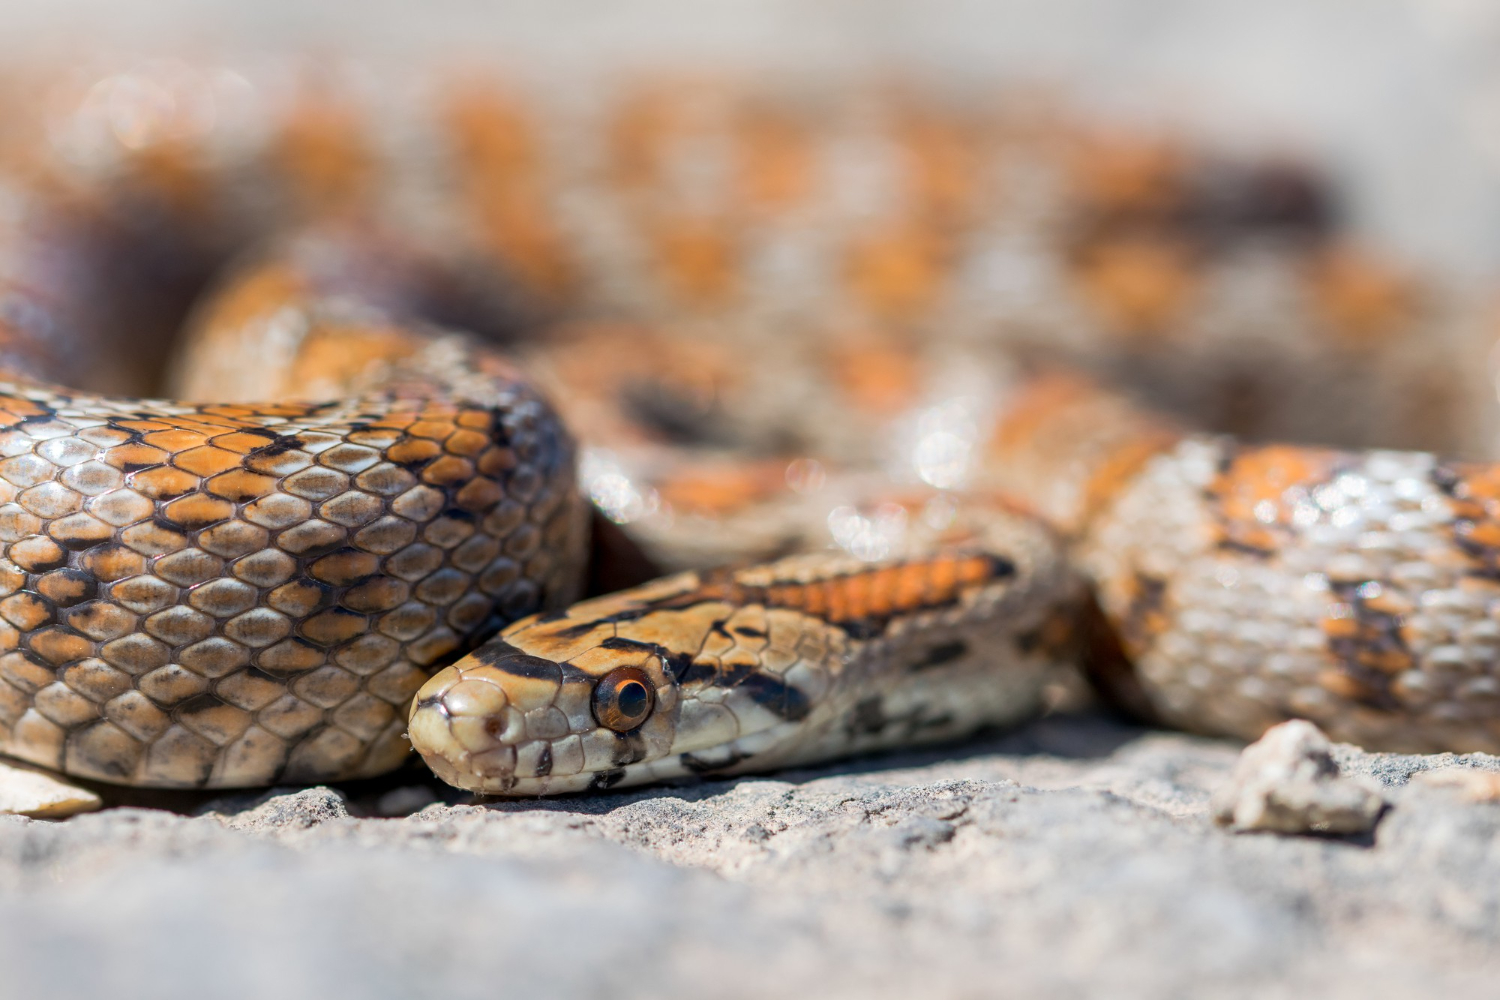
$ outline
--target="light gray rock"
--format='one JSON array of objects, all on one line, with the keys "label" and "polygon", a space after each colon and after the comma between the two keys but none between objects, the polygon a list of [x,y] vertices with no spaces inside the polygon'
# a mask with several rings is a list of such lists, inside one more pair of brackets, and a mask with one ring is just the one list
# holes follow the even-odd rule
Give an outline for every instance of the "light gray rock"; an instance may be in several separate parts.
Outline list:
[{"label": "light gray rock", "polygon": [[[1334,747],[1341,770],[1379,783],[1392,806],[1373,834],[1358,839],[1234,836],[1213,823],[1209,793],[1231,775],[1239,747],[1076,715],[946,750],[884,757],[760,778],[549,801],[470,803],[407,776],[382,784],[167,802],[178,809],[119,807],[57,823],[0,817],[0,968],[7,995],[31,997],[455,997],[1113,997],[1489,997],[1500,967],[1500,807],[1408,779],[1437,768],[1500,774],[1495,758],[1369,755]],[[380,818],[427,798],[439,799],[402,818]]]},{"label": "light gray rock", "polygon": [[1239,832],[1268,832],[1288,834],[1364,834],[1373,829],[1386,805],[1383,798],[1361,781],[1344,778],[1332,754],[1332,743],[1316,725],[1304,720],[1293,720],[1274,726],[1242,752],[1229,780],[1213,794],[1214,820]]}]

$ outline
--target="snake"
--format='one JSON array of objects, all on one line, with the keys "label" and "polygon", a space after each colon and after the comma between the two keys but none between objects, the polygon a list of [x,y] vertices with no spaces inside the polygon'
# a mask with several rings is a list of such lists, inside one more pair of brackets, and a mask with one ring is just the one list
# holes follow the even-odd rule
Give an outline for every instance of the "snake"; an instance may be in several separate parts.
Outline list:
[{"label": "snake", "polygon": [[[1054,687],[1080,668],[1116,706],[1160,724],[1246,740],[1291,717],[1371,749],[1500,751],[1500,481],[1491,465],[1363,444],[1471,446],[1469,400],[1429,335],[1462,309],[1342,243],[1315,183],[1283,166],[1216,167],[1153,139],[1132,143],[1054,122],[994,124],[907,93],[812,102],[710,86],[653,84],[558,138],[502,88],[465,82],[386,141],[328,84],[263,89],[236,72],[160,62],[103,71],[49,124],[10,101],[0,157],[0,753],[82,779],[196,789],[337,781],[384,775],[419,755],[442,780],[479,794],[540,795],[769,770],[965,736],[1044,712]],[[988,332],[983,296],[1028,267],[1004,338]],[[177,324],[165,399],[133,392]],[[1222,342],[1248,283],[1261,323]],[[1351,375],[1328,392],[1297,377],[1321,363]],[[295,100],[236,119],[239,99],[295,92]],[[1311,428],[1321,444],[1260,444]]]}]

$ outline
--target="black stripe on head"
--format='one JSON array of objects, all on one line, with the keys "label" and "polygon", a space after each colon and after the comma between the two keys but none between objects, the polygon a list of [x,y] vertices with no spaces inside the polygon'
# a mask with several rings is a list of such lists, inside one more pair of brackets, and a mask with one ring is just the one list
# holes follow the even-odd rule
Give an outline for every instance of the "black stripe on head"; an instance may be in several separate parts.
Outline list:
[{"label": "black stripe on head", "polygon": [[757,704],[767,709],[786,721],[801,721],[810,713],[811,707],[806,695],[799,689],[765,674],[754,674],[744,679],[738,686],[740,690],[744,690]]},{"label": "black stripe on head", "polygon": [[577,625],[558,630],[557,635],[564,638],[580,638],[602,625],[628,621],[633,621],[653,612],[656,608],[650,606],[628,609],[600,618],[583,622]]},{"label": "black stripe on head", "polygon": [[696,662],[686,654],[682,654],[683,661],[680,671],[675,672],[674,677],[680,684],[701,683],[715,683],[719,677],[719,672],[713,664],[704,662]]},{"label": "black stripe on head", "polygon": [[710,665],[700,664],[695,666],[692,652],[674,652],[659,644],[615,636],[607,638],[599,643],[600,648],[619,651],[648,652],[655,655],[660,659],[669,678],[679,684],[691,680],[700,681],[713,679],[717,674]]},{"label": "black stripe on head", "polygon": [[555,681],[561,683],[562,671],[559,664],[551,660],[526,654],[503,640],[494,640],[477,648],[470,656],[483,664],[505,673],[522,678]]},{"label": "black stripe on head", "polygon": [[515,677],[565,683],[591,683],[596,679],[570,663],[561,663],[525,653],[502,639],[495,638],[479,647],[470,656],[482,664]]},{"label": "black stripe on head", "polygon": [[666,650],[657,643],[648,643],[623,637],[613,636],[605,639],[599,643],[600,648],[621,651],[643,651],[652,653],[665,658]]},{"label": "black stripe on head", "polygon": [[686,652],[674,652],[663,658],[668,673],[675,682],[681,684],[686,680],[693,665],[693,655]]},{"label": "black stripe on head", "polygon": [[740,662],[729,667],[720,675],[718,683],[723,686],[730,687],[738,685],[751,675],[752,671],[758,668],[748,663]]}]

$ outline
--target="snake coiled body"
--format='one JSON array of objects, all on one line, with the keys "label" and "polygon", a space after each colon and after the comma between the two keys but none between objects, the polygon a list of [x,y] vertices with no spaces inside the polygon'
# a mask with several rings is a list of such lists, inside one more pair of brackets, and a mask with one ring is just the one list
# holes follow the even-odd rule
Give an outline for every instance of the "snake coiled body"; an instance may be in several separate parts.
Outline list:
[{"label": "snake coiled body", "polygon": [[[379,775],[419,752],[446,781],[485,793],[538,794],[769,768],[965,734],[1039,711],[1056,672],[1080,663],[1128,709],[1178,726],[1248,738],[1290,716],[1376,749],[1500,749],[1499,512],[1492,467],[1354,447],[1373,442],[1476,450],[1487,393],[1474,390],[1475,314],[1340,242],[1316,179],[1280,165],[1223,166],[1167,146],[889,93],[820,97],[719,87],[643,87],[581,115],[467,82],[443,92],[414,117],[361,109],[325,85],[236,119],[247,78],[157,64],[105,74],[57,121],[37,121],[16,101],[0,151],[0,752],[68,773],[118,783],[195,788]],[[159,353],[142,331],[170,328],[193,304],[166,383],[179,402],[129,395]],[[1169,420],[1079,378],[1027,378],[1059,365],[1085,369],[1177,411]],[[1184,429],[1194,422],[1254,436],[1309,435],[1329,447],[1253,446]],[[599,526],[591,595],[583,603],[588,498]],[[207,99],[222,114],[172,116]]]},{"label": "snake coiled body", "polygon": [[[574,483],[573,444],[548,406],[511,366],[467,337],[376,323],[310,288],[283,287],[273,303],[280,343],[272,341],[251,304],[231,287],[203,322],[201,350],[244,366],[239,380],[215,379],[227,396],[272,387],[282,372],[317,363],[311,403],[285,392],[274,402],[185,403],[76,393],[39,380],[66,371],[66,355],[49,370],[39,342],[11,330],[6,381],[0,384],[0,521],[4,524],[0,751],[69,774],[120,783],[176,787],[235,786],[359,777],[387,772],[406,756],[404,710],[432,665],[519,614],[568,601],[578,591],[584,523]],[[11,288],[10,305],[35,290]],[[235,286],[256,285],[255,271]]]}]

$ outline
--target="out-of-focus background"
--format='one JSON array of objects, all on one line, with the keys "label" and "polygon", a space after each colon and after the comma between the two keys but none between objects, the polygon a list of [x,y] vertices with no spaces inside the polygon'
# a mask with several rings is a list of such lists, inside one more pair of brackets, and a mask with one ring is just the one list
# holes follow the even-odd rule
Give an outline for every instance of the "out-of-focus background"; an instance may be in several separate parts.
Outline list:
[{"label": "out-of-focus background", "polygon": [[194,48],[204,52],[303,51],[357,55],[396,72],[411,61],[484,62],[519,71],[574,72],[584,77],[624,67],[644,69],[691,64],[718,69],[751,68],[761,73],[834,75],[907,70],[927,77],[1058,83],[1077,101],[1115,115],[1180,124],[1228,148],[1280,146],[1311,152],[1342,181],[1356,229],[1421,264],[1473,281],[1500,271],[1500,8],[1483,0],[1271,0],[1249,5],[1228,0],[1058,0],[717,0],[557,0],[547,3],[441,0],[415,5],[383,0],[356,4],[171,0],[124,4],[95,0],[0,4],[0,54],[63,52],[92,44],[117,45],[148,55]]}]

